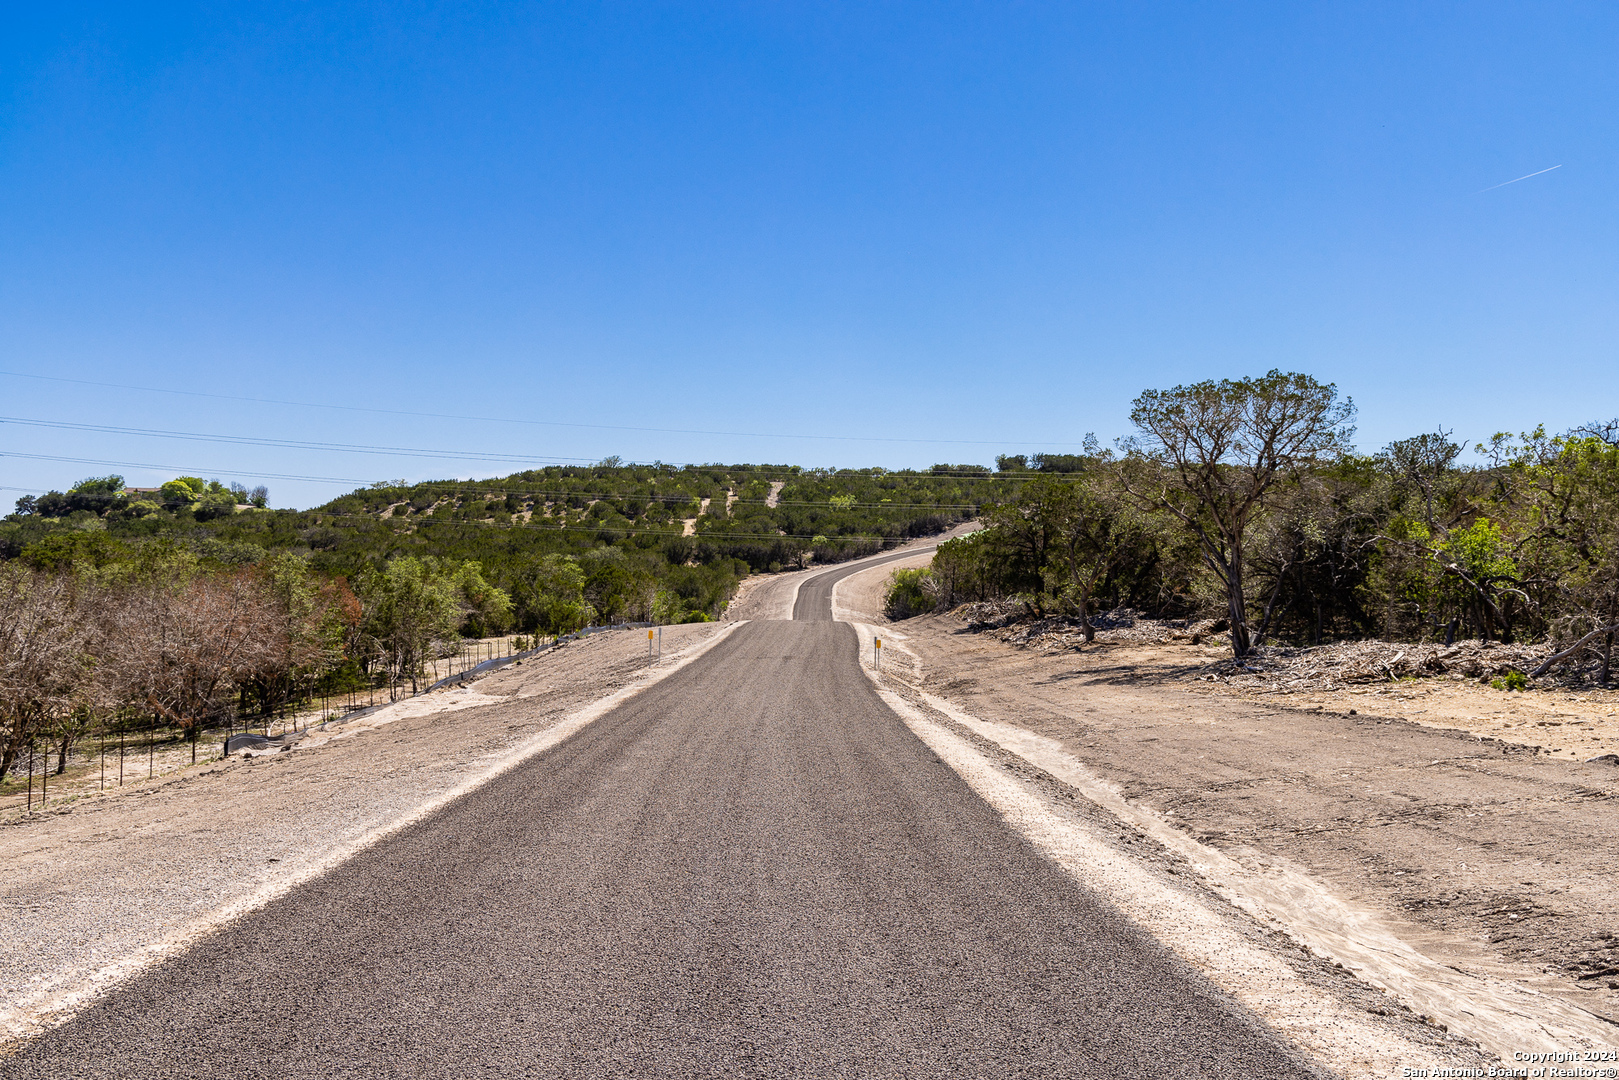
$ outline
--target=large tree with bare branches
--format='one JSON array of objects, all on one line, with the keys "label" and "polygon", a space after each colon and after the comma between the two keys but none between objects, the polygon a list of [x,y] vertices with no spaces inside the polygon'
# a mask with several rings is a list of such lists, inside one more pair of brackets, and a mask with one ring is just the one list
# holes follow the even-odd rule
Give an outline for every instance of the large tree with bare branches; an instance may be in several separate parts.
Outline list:
[{"label": "large tree with bare branches", "polygon": [[127,587],[108,605],[106,634],[112,643],[114,674],[125,701],[169,720],[193,739],[202,726],[226,714],[237,685],[280,663],[283,621],[274,598],[259,575],[248,571],[212,577],[199,576],[180,587],[156,583]]}]

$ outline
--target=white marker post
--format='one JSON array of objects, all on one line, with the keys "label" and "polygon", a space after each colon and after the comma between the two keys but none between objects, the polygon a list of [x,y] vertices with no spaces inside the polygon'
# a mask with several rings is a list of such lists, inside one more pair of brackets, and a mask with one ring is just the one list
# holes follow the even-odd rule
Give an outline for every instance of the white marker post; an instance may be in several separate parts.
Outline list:
[{"label": "white marker post", "polygon": [[874,666],[877,670],[881,670],[882,652],[881,654],[882,643],[880,637],[874,637]]},{"label": "white marker post", "polygon": [[654,651],[654,641],[655,631],[652,629],[648,629],[648,655],[650,659],[653,655]]}]

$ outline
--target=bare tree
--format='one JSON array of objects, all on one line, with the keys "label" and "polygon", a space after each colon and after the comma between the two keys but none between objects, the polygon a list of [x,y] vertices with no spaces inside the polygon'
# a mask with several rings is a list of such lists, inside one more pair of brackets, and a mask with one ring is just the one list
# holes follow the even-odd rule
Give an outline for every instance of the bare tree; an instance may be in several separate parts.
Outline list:
[{"label": "bare tree", "polygon": [[227,714],[236,685],[278,662],[280,620],[276,603],[256,574],[245,572],[214,578],[198,578],[179,588],[150,584],[125,590],[117,603],[109,605],[109,638],[117,643],[112,661],[124,700],[172,722],[194,741],[201,727]]},{"label": "bare tree", "polygon": [[86,648],[89,636],[78,583],[66,575],[40,573],[13,563],[0,564],[0,726],[0,779],[7,774],[20,752],[42,734],[52,734],[52,726],[86,704],[94,670]]},{"label": "bare tree", "polygon": [[[262,708],[268,712],[306,694],[316,679],[341,661],[343,641],[344,598],[357,607],[357,602],[346,588],[330,582],[325,586],[312,574],[304,560],[287,552],[265,558],[252,572],[273,608],[273,624],[268,630],[268,639],[259,653],[259,661],[243,689],[244,699],[249,691],[255,693]],[[348,618],[358,622],[357,610]]]},{"label": "bare tree", "polygon": [[1226,589],[1234,657],[1241,659],[1250,651],[1244,580],[1247,535],[1255,517],[1269,508],[1278,481],[1301,467],[1346,451],[1353,433],[1353,401],[1339,401],[1334,384],[1321,384],[1310,376],[1273,370],[1263,377],[1203,382],[1166,391],[1147,390],[1134,401],[1131,418],[1141,435],[1125,444],[1128,456],[1122,478],[1127,490],[1146,506],[1171,515],[1196,537],[1202,558]]}]

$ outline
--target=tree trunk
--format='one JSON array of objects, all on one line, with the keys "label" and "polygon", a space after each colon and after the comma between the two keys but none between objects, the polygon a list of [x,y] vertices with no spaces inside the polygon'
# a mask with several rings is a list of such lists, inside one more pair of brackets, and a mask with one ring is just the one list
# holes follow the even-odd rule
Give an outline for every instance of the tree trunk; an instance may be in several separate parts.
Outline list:
[{"label": "tree trunk", "polygon": [[27,719],[23,716],[16,716],[10,730],[6,733],[3,748],[0,748],[0,781],[4,780],[18,760],[25,742],[25,733],[27,726]]},{"label": "tree trunk", "polygon": [[54,773],[59,776],[66,774],[65,773],[66,762],[70,747],[71,739],[70,735],[64,734],[61,738],[58,750],[58,762]]},{"label": "tree trunk", "polygon": [[1601,675],[1601,684],[1605,689],[1610,683],[1610,671],[1612,651],[1615,636],[1613,632],[1606,634]]},{"label": "tree trunk", "polygon": [[[1275,612],[1275,605],[1278,599],[1283,582],[1282,576],[1278,574],[1271,594],[1267,600],[1261,626],[1254,638],[1254,645],[1262,645],[1269,634]],[[1289,604],[1282,609],[1284,613],[1294,600],[1290,597]]]},{"label": "tree trunk", "polygon": [[1230,634],[1234,657],[1240,660],[1250,652],[1251,646],[1246,620],[1240,552],[1234,550],[1232,559],[1228,567],[1228,606],[1231,625]]}]

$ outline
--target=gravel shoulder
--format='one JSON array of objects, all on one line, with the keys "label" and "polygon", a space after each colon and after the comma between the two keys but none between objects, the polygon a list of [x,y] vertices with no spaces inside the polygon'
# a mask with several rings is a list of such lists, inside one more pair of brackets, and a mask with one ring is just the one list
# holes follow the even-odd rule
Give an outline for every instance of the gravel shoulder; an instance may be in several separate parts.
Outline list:
[{"label": "gravel shoulder", "polygon": [[1372,914],[1407,943],[1445,968],[1514,985],[1619,1024],[1619,889],[1614,889],[1614,865],[1619,856],[1619,766],[1585,759],[1610,746],[1598,725],[1582,725],[1578,752],[1545,737],[1548,715],[1580,706],[1600,713],[1603,702],[1563,703],[1561,695],[1512,694],[1452,683],[1350,689],[1329,700],[1323,694],[1261,695],[1224,682],[1192,681],[1210,660],[1201,646],[1100,646],[1044,652],[1015,647],[942,614],[889,624],[879,615],[883,573],[846,581],[839,598],[843,609],[892,632],[917,659],[910,676],[920,688],[976,717],[1051,739],[1127,802],[1257,874],[1293,873],[1324,888],[1323,901]]},{"label": "gravel shoulder", "polygon": [[1143,1071],[1157,1077],[1319,1078],[1321,1070],[1022,836],[891,712],[859,668],[856,629],[831,621],[823,591],[817,619],[740,625],[688,667],[460,798],[141,975],[0,1062],[0,1075],[16,1077],[632,1077],[1114,1077]]},{"label": "gravel shoulder", "polygon": [[[205,932],[261,897],[318,872],[364,839],[489,773],[516,748],[592,703],[656,674],[642,635],[627,631],[600,634],[545,653],[461,688],[408,699],[346,725],[334,724],[283,753],[210,762],[20,818],[0,829],[0,863],[7,867],[0,892],[0,1039],[23,1035],[176,946],[176,937]],[[718,623],[665,628],[663,667],[725,630]]]}]

